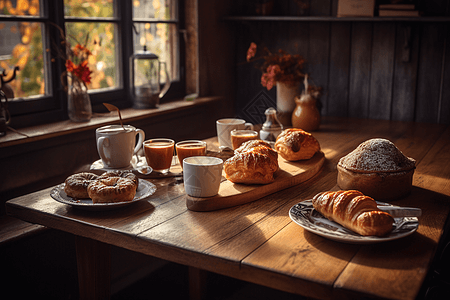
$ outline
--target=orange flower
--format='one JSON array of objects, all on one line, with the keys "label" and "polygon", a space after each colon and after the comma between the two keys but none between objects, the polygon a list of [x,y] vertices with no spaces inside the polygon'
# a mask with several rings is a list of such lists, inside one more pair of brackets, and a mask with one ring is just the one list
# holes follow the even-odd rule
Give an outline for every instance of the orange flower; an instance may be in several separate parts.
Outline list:
[{"label": "orange flower", "polygon": [[67,60],[66,61],[66,66],[67,72],[73,72],[76,67],[74,63],[69,59]]},{"label": "orange flower", "polygon": [[251,61],[249,60],[254,57],[256,54],[257,49],[257,45],[253,42],[252,42],[247,52],[247,61]]},{"label": "orange flower", "polygon": [[78,44],[77,44],[72,50],[75,56],[82,56],[86,57],[92,54],[89,49],[88,50],[85,46]]}]

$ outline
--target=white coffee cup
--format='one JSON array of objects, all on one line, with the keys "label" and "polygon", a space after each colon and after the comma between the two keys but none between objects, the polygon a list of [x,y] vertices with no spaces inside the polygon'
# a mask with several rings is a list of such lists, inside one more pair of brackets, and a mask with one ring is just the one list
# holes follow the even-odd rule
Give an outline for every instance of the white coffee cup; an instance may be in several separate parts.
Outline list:
[{"label": "white coffee cup", "polygon": [[193,197],[211,197],[218,194],[219,189],[222,178],[223,160],[219,158],[206,156],[191,156],[193,157],[188,157],[183,160],[183,180],[186,194]]},{"label": "white coffee cup", "polygon": [[242,119],[230,118],[222,119],[216,121],[217,135],[219,143],[219,147],[222,148],[229,147],[227,148],[233,149],[231,140],[231,136],[230,134],[232,130],[243,130],[247,129],[249,130],[253,130],[253,124],[249,123]]},{"label": "white coffee cup", "polygon": [[[131,163],[132,156],[138,152],[142,145],[146,135],[142,129],[137,129],[130,125],[124,125],[124,129],[121,125],[108,125],[96,129],[96,136],[97,148],[100,158],[101,158],[105,168],[121,168],[128,167]],[[136,135],[140,136],[136,145]]]}]

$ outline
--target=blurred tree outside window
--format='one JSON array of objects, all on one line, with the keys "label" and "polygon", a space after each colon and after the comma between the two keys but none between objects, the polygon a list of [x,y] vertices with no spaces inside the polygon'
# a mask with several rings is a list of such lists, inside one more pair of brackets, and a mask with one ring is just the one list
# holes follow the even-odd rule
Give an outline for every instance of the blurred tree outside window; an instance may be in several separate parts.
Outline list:
[{"label": "blurred tree outside window", "polygon": [[[51,105],[37,105],[29,106],[25,109],[18,109],[16,114],[33,113],[33,110],[40,111],[47,109],[60,110],[64,105],[61,95],[61,75],[65,70],[62,46],[57,44],[58,36],[50,36],[49,32],[60,34],[59,30],[50,30],[52,26],[64,29],[65,37],[72,48],[77,44],[84,45],[93,54],[89,56],[88,65],[91,73],[91,81],[88,86],[89,93],[100,93],[117,90],[123,90],[127,87],[124,63],[129,58],[123,55],[143,50],[144,45],[150,51],[159,56],[160,61],[166,62],[171,80],[180,80],[180,63],[178,35],[178,0],[132,0],[123,2],[118,0],[53,0],[49,2],[45,0],[0,0],[0,72],[7,81],[12,75],[15,67],[19,67],[15,80],[8,83],[13,88],[15,99],[8,99],[12,104],[39,99],[55,103]],[[123,28],[126,24],[128,32],[132,33],[132,45],[123,42]],[[127,6],[132,15],[131,21],[124,20],[120,10]],[[64,12],[64,17],[56,17],[57,12],[49,11],[55,7]],[[165,74],[161,73],[162,83],[166,79]],[[120,97],[125,98],[127,92],[123,91]],[[90,98],[95,104],[95,96]]]}]

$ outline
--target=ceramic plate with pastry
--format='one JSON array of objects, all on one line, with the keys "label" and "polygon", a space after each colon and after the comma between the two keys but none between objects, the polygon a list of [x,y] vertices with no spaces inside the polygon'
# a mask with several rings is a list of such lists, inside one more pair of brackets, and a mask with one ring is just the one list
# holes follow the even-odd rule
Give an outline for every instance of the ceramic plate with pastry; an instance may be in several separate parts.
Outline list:
[{"label": "ceramic plate with pastry", "polygon": [[[319,235],[339,242],[363,244],[374,243],[389,241],[405,237],[413,233],[417,230],[419,224],[417,216],[420,216],[414,208],[404,208],[377,201],[355,190],[333,191],[319,193],[310,200],[303,201],[293,206],[289,212],[290,217],[293,221],[307,230]],[[392,212],[392,215],[386,211]]]},{"label": "ceramic plate with pastry", "polygon": [[95,173],[85,172],[78,173],[71,175],[61,184],[52,189],[50,194],[52,198],[59,202],[79,208],[91,210],[98,210],[118,208],[128,204],[136,202],[146,198],[151,195],[156,191],[156,186],[147,181],[139,179],[130,171],[115,170],[105,172],[99,176]]},{"label": "ceramic plate with pastry", "polygon": [[312,158],[315,154],[315,153],[320,151],[320,146],[317,140],[309,133],[301,129],[295,128],[290,128],[285,130],[279,135],[275,144],[275,149],[280,155],[283,159],[290,161],[306,160]]},{"label": "ceramic plate with pastry", "polygon": [[412,186],[412,180],[415,167],[415,160],[404,155],[391,141],[380,138],[374,138],[366,141],[362,143],[353,151],[340,159],[337,165],[338,173],[337,183],[340,188],[346,190],[352,189],[361,191],[362,193],[380,201],[393,200],[406,196],[410,193]]},{"label": "ceramic plate with pastry", "polygon": [[254,184],[267,184],[273,182],[274,178],[273,174],[279,169],[278,160],[278,153],[271,148],[270,144],[261,140],[251,140],[244,143],[234,151],[235,155],[224,162],[224,171],[227,179],[233,183]]}]

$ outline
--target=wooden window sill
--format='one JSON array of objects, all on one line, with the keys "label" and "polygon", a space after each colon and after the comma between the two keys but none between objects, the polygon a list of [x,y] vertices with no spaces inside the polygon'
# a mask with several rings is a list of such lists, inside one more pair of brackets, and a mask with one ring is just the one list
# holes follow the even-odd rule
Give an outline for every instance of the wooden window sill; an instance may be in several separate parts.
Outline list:
[{"label": "wooden window sill", "polygon": [[[8,130],[6,135],[0,138],[0,148],[27,143],[55,137],[78,132],[89,130],[110,124],[119,123],[119,118],[117,112],[112,112],[101,114],[95,114],[89,122],[77,123],[68,120],[31,127],[22,128],[16,132]],[[121,110],[121,114],[122,118],[125,123],[156,116],[167,114],[196,106],[199,106],[222,99],[221,97],[202,97],[192,101],[188,101],[180,100],[162,104],[158,108],[152,109],[143,109],[139,110],[131,108]]]}]

